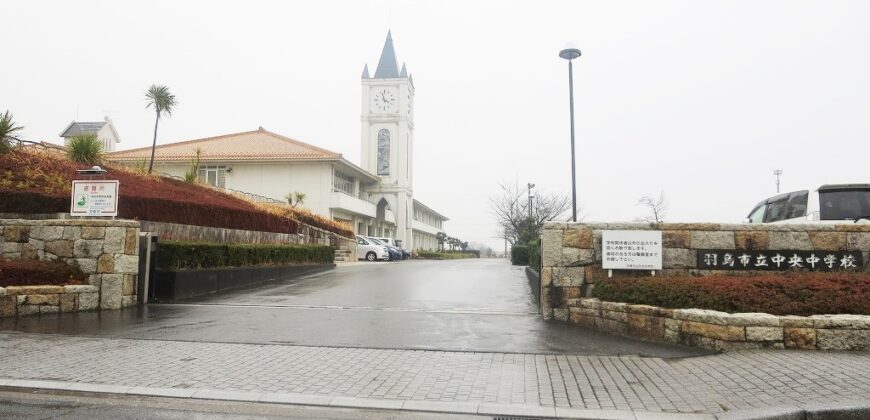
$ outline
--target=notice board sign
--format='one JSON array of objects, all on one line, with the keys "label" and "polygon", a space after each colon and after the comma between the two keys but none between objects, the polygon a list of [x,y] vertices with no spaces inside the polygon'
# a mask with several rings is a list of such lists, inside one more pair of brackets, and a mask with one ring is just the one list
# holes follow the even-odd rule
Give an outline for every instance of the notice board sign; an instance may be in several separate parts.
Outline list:
[{"label": "notice board sign", "polygon": [[91,216],[114,217],[118,215],[118,201],[119,181],[115,180],[72,180],[72,188],[71,207],[70,214],[73,216]]},{"label": "notice board sign", "polygon": [[662,231],[657,231],[604,230],[602,234],[602,269],[651,270],[662,270]]}]

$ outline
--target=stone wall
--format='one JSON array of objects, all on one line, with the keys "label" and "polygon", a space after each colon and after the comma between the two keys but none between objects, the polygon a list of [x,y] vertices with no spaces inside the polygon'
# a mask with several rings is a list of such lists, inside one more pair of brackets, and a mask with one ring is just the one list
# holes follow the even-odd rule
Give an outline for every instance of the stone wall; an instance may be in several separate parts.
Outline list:
[{"label": "stone wall", "polygon": [[601,331],[641,338],[651,341],[690,345],[719,351],[740,349],[773,348],[833,350],[870,350],[870,316],[850,315],[780,316],[755,313],[739,313],[735,314],[699,309],[670,309],[644,305],[632,305],[624,303],[606,302],[591,298],[569,299],[565,312],[570,322]]},{"label": "stone wall", "polygon": [[0,316],[10,316],[98,309],[116,309],[137,304],[138,243],[139,223],[135,221],[82,219],[44,220],[0,219],[0,257],[15,259],[59,260],[76,266],[88,276],[88,284],[71,286],[27,286],[0,288]]},{"label": "stone wall", "polygon": [[145,232],[151,232],[163,240],[192,241],[197,241],[219,243],[275,244],[307,244],[330,245],[337,249],[346,251],[351,255],[356,256],[356,238],[345,238],[334,233],[299,222],[299,234],[289,234],[210,227],[147,221],[141,221],[141,230]]},{"label": "stone wall", "polygon": [[[542,236],[542,268],[541,272],[542,296],[542,313],[546,319],[551,319],[557,314],[560,319],[567,319],[567,300],[590,296],[595,283],[608,278],[608,271],[602,269],[601,237],[604,230],[662,230],[663,269],[655,274],[661,276],[708,275],[735,272],[702,270],[697,269],[697,251],[706,249],[763,250],[794,250],[861,251],[865,262],[864,270],[870,272],[870,224],[746,224],[672,223],[657,224],[635,223],[570,223],[553,222],[545,224]],[[615,275],[628,274],[638,276],[650,276],[650,271],[621,272],[614,269]],[[739,275],[752,275],[759,272],[741,271]]]}]

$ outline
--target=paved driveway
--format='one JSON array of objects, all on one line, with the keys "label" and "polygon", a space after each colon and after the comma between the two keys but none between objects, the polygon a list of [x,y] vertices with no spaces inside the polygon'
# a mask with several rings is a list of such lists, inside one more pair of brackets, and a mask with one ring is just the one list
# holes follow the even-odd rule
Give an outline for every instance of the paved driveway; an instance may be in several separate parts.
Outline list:
[{"label": "paved driveway", "polygon": [[354,263],[299,279],[183,304],[153,304],[140,308],[114,312],[67,314],[0,320],[0,329],[27,332],[87,335],[107,337],[259,344],[292,344],[318,346],[536,353],[678,357],[702,354],[698,350],[675,346],[652,344],[590,331],[571,325],[544,322],[537,313],[523,269],[501,260],[473,260],[452,261],[409,261],[389,263]]}]

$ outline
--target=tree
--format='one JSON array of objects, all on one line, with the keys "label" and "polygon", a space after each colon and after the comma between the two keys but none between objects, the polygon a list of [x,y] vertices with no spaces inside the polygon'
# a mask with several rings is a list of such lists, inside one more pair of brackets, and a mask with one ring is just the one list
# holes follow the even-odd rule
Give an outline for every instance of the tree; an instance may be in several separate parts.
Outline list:
[{"label": "tree", "polygon": [[447,235],[443,232],[438,232],[436,235],[436,240],[438,244],[439,250],[443,250],[445,242],[447,241]]},{"label": "tree", "polygon": [[189,170],[185,172],[184,178],[187,183],[193,183],[197,181],[199,177],[199,166],[200,168],[202,149],[200,148],[196,148],[194,157],[191,160],[191,165]]},{"label": "tree", "polygon": [[153,84],[146,92],[146,109],[153,108],[156,114],[152,146],[150,160],[148,168],[148,174],[152,173],[156,145],[158,125],[160,119],[162,115],[171,116],[173,109],[177,103],[174,95],[170,93],[166,86]]},{"label": "tree", "polygon": [[502,229],[502,238],[506,239],[510,244],[526,244],[531,240],[540,236],[545,222],[564,218],[571,205],[570,196],[558,194],[550,194],[538,191],[532,201],[531,213],[529,209],[529,201],[527,197],[527,190],[521,188],[517,185],[500,184],[500,191],[490,199],[491,212]]},{"label": "tree", "polygon": [[637,205],[643,207],[648,211],[648,215],[635,219],[638,221],[653,223],[659,223],[663,222],[666,215],[668,204],[663,192],[660,193],[657,199],[649,195],[644,195],[638,200]]},{"label": "tree", "polygon": [[18,125],[14,122],[12,114],[8,110],[1,114],[0,115],[0,154],[7,153],[11,148],[10,139],[16,139],[12,136],[24,128],[24,127]]}]

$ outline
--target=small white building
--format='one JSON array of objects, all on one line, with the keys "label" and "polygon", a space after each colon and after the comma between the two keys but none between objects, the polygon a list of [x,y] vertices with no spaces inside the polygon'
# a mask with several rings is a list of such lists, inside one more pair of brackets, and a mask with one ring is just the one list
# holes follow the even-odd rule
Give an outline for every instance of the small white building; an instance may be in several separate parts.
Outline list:
[{"label": "small white building", "polygon": [[64,138],[64,147],[68,146],[70,141],[73,137],[85,134],[95,134],[101,142],[104,152],[112,152],[116,150],[116,146],[121,140],[111,120],[105,116],[104,121],[92,122],[81,122],[73,121],[61,132],[60,137]]}]

